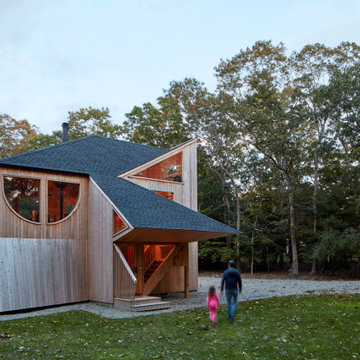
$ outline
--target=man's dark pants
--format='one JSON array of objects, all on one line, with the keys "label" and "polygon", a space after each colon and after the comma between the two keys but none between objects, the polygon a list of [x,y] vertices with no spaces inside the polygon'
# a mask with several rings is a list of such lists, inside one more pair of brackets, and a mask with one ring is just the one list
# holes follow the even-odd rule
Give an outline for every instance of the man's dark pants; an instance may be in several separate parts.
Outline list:
[{"label": "man's dark pants", "polygon": [[226,293],[227,304],[229,320],[232,321],[233,321],[236,313],[237,307],[238,290],[236,289],[226,289],[225,293]]}]

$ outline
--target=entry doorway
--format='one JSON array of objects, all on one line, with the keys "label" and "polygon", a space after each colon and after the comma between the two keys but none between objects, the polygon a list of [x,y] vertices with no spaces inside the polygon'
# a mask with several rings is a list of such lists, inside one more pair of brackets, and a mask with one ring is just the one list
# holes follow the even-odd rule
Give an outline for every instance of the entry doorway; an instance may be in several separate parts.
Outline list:
[{"label": "entry doorway", "polygon": [[142,295],[144,291],[144,286],[161,266],[162,264],[170,253],[175,247],[175,245],[170,245],[164,244],[160,245],[156,245],[140,243],[141,244],[127,245],[119,245],[120,249],[129,265],[137,280],[135,291],[136,295]]}]

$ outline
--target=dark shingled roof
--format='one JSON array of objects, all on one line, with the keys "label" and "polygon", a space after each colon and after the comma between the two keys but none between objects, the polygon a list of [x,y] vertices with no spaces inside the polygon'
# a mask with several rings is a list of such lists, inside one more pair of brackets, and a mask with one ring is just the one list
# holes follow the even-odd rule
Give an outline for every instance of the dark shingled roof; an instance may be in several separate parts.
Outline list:
[{"label": "dark shingled roof", "polygon": [[203,231],[225,233],[237,233],[236,230],[219,222],[164,197],[146,189],[125,179],[108,176],[93,174],[92,177],[95,181],[116,206],[125,216],[134,228],[147,228],[162,229],[185,230]]},{"label": "dark shingled roof", "polygon": [[144,188],[127,180],[116,176],[164,154],[169,150],[112,139],[95,135],[67,142],[0,160],[0,165],[6,165],[91,175],[93,179],[115,205],[124,215],[134,228],[173,229],[202,231],[224,233],[238,233],[238,231],[221,223]]},{"label": "dark shingled roof", "polygon": [[0,164],[50,170],[62,171],[82,174],[103,173],[115,176],[125,172],[168,152],[169,150],[103,137],[96,135],[87,137],[55,145],[41,149],[21,154],[0,160]]}]

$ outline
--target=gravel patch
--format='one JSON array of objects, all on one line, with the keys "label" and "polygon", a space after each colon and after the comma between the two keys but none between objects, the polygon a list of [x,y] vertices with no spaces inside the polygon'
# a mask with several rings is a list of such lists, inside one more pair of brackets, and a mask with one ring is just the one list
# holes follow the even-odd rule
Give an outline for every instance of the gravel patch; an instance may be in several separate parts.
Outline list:
[{"label": "gravel patch", "polygon": [[[215,285],[220,293],[221,277],[199,277],[199,290],[191,293],[189,299],[184,299],[183,293],[169,294],[162,299],[171,302],[171,308],[166,310],[137,313],[118,309],[110,305],[92,302],[81,303],[48,308],[34,311],[14,314],[0,315],[0,321],[14,320],[23,318],[48,315],[56,313],[71,311],[87,311],[103,317],[117,319],[126,318],[192,309],[206,306],[206,297],[210,285]],[[291,295],[315,294],[328,293],[355,294],[360,294],[360,281],[322,281],[300,280],[288,279],[290,280],[274,279],[245,279],[243,282],[243,291],[238,301],[243,301]],[[224,296],[220,296],[220,300],[222,304],[226,304],[226,300]]]}]

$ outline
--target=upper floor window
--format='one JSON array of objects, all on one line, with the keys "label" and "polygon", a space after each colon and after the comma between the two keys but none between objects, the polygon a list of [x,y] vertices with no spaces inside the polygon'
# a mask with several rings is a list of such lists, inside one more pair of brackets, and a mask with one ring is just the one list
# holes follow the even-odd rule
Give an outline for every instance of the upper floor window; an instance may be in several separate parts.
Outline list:
[{"label": "upper floor window", "polygon": [[135,175],[136,176],[154,179],[164,180],[178,182],[182,182],[182,153],[179,153],[167,159],[140,172]]},{"label": "upper floor window", "polygon": [[128,227],[127,226],[125,223],[117,213],[113,210],[113,235],[115,235],[121,231],[122,230]]},{"label": "upper floor window", "polygon": [[48,223],[51,223],[59,221],[67,217],[74,209],[78,201],[79,195],[79,184],[64,182],[52,181],[48,181]]},{"label": "upper floor window", "polygon": [[173,200],[174,196],[174,193],[172,192],[157,191],[153,191],[156,193],[171,200]]},{"label": "upper floor window", "polygon": [[38,179],[17,177],[4,176],[4,192],[7,200],[12,209],[22,217],[25,219],[36,222],[39,222],[40,208],[39,204],[40,202],[40,180]]}]

